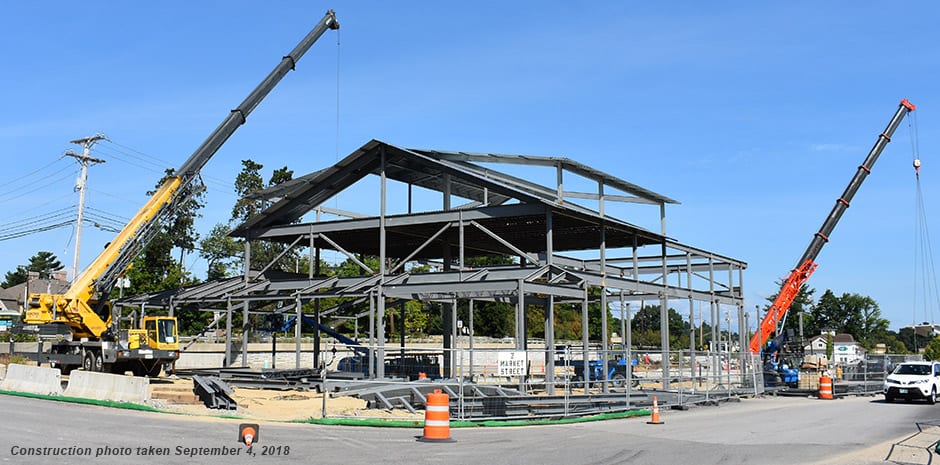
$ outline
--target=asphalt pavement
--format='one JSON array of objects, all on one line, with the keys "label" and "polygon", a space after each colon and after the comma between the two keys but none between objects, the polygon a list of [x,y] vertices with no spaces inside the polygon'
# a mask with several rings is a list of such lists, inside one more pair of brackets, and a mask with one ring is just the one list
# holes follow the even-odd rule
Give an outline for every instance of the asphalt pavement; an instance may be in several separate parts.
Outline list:
[{"label": "asphalt pavement", "polygon": [[774,464],[841,463],[864,464],[883,463],[893,444],[918,433],[917,423],[940,423],[940,404],[934,406],[923,403],[884,403],[880,397],[850,397],[828,401],[806,398],[776,397],[756,398],[681,411],[662,409],[663,425],[649,425],[645,417],[562,425],[515,427],[451,428],[451,443],[420,443],[421,429],[330,426],[261,422],[257,441],[250,450],[237,439],[240,420],[196,417],[126,410],[0,395],[0,462],[20,464],[37,463],[77,464],[174,463],[230,464],[285,463],[362,465],[387,464],[611,464]]}]

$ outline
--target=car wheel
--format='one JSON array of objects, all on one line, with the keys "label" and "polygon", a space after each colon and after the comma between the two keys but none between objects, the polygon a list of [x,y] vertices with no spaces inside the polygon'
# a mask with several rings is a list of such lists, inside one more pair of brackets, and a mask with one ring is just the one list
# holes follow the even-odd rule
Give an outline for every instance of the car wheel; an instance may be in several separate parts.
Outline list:
[{"label": "car wheel", "polygon": [[886,395],[885,398],[885,402],[890,403],[894,402],[894,397],[889,395]]},{"label": "car wheel", "polygon": [[617,373],[612,376],[611,381],[612,386],[617,388],[624,387],[625,385],[626,379],[624,375],[619,373]]},{"label": "car wheel", "polygon": [[150,378],[158,378],[162,370],[162,363],[155,363],[146,370],[146,375]]},{"label": "car wheel", "polygon": [[580,384],[581,386],[583,380],[582,376],[578,375],[571,377],[571,384],[576,387],[580,387]]},{"label": "car wheel", "polygon": [[932,405],[936,403],[937,399],[937,393],[936,386],[934,386],[931,391],[931,393],[928,399],[928,403]]}]

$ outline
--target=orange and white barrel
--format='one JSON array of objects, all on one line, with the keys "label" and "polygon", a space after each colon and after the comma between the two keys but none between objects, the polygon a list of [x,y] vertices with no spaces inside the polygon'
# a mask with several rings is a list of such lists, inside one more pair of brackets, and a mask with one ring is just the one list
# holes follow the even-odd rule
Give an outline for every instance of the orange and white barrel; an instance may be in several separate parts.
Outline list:
[{"label": "orange and white barrel", "polygon": [[818,399],[833,399],[832,378],[828,376],[824,375],[820,377],[819,384],[819,390]]},{"label": "orange and white barrel", "polygon": [[427,441],[445,441],[450,440],[449,405],[449,396],[438,389],[427,395],[425,422],[424,423],[424,434],[422,440]]}]

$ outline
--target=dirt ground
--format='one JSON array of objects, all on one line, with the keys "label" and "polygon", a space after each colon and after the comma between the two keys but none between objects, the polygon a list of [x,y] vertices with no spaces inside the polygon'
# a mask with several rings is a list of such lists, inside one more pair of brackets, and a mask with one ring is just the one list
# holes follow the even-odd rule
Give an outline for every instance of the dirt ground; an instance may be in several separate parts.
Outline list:
[{"label": "dirt ground", "polygon": [[[323,417],[324,400],[322,395],[314,391],[288,390],[272,390],[232,387],[236,394],[232,396],[239,406],[236,410],[208,409],[193,392],[193,383],[192,379],[176,378],[159,378],[151,380],[151,406],[165,410],[192,415],[212,416],[231,415],[253,420],[284,421],[304,420]],[[391,411],[379,409],[367,409],[365,401],[353,397],[327,395],[325,404],[327,417],[393,418],[398,419],[423,419],[423,414],[411,414],[405,410],[398,409]]]}]

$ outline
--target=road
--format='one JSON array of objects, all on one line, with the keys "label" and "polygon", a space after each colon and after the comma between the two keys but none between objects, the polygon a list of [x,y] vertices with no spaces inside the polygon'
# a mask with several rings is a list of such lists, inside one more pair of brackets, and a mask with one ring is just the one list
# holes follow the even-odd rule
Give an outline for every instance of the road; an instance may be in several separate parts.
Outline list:
[{"label": "road", "polygon": [[[662,410],[663,425],[646,425],[647,417],[553,426],[451,429],[453,443],[425,443],[416,441],[421,429],[373,428],[263,423],[252,456],[236,440],[239,420],[215,419],[114,409],[0,395],[0,462],[20,464],[35,463],[79,464],[172,463],[236,464],[241,463],[288,463],[361,465],[390,464],[599,464],[775,464],[838,463],[869,464],[882,463],[892,444],[917,432],[916,422],[937,422],[940,417],[940,404],[885,404],[880,397],[853,397],[828,401],[804,398],[760,398],[682,411]],[[47,455],[21,455],[33,448]],[[160,451],[170,453],[164,457],[145,456]]]}]

